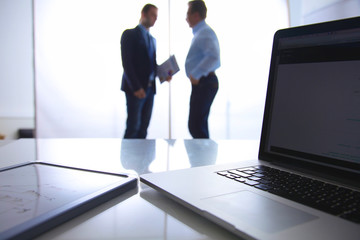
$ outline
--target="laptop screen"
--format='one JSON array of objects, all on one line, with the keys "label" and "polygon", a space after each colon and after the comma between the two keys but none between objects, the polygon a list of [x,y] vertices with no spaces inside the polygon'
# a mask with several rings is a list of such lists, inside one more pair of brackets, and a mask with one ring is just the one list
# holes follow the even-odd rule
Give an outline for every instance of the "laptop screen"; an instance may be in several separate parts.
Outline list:
[{"label": "laptop screen", "polygon": [[350,19],[281,30],[275,34],[263,126],[259,157],[264,160],[273,160],[279,157],[283,160],[290,159],[301,161],[307,161],[359,171],[360,167],[360,18]]}]

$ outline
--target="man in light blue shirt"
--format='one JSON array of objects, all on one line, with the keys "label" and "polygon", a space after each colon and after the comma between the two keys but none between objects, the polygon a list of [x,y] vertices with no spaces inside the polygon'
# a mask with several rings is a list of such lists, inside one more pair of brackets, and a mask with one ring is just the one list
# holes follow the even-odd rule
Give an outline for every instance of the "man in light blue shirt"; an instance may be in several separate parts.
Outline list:
[{"label": "man in light blue shirt", "polygon": [[192,91],[190,101],[189,121],[188,122],[189,131],[193,138],[209,138],[208,123],[208,117],[210,112],[210,108],[218,90],[218,79],[214,71],[220,67],[220,52],[218,39],[215,33],[205,22],[207,11],[205,3],[201,0],[193,0],[188,3],[187,21],[189,25],[193,30],[194,36],[186,60],[185,65],[186,73],[189,78],[192,85]]}]

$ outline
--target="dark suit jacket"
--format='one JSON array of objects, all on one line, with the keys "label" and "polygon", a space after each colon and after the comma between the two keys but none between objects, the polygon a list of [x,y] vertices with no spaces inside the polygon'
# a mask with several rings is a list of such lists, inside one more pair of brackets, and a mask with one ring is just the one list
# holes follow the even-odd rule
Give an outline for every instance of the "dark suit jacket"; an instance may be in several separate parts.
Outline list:
[{"label": "dark suit jacket", "polygon": [[[124,70],[122,79],[121,90],[122,90],[128,93],[132,93],[142,88],[145,90],[147,89],[149,82],[149,78],[152,71],[151,66],[151,61],[153,61],[154,70],[156,76],[156,70],[157,66],[156,59],[156,53],[154,54],[154,58],[150,59],[147,48],[146,43],[139,26],[138,26],[133,29],[128,29],[123,32],[121,39],[121,51],[122,63]],[[155,84],[153,84],[154,93],[156,91]]]}]

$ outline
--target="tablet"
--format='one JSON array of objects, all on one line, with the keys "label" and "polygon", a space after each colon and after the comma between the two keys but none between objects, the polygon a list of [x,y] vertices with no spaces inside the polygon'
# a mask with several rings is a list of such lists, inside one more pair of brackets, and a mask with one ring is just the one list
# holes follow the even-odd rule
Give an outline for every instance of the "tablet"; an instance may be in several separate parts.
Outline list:
[{"label": "tablet", "polygon": [[125,175],[101,172],[75,168],[37,162],[34,162],[7,168],[0,169],[0,239],[30,239],[40,234],[105,202],[129,190],[137,187],[137,178],[130,177]]}]

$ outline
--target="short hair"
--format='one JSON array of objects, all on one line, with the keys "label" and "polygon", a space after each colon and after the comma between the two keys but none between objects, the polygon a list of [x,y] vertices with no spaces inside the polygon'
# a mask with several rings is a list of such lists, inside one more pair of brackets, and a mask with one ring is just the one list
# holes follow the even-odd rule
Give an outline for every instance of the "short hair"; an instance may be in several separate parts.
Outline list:
[{"label": "short hair", "polygon": [[207,8],[204,1],[202,0],[193,0],[188,2],[190,9],[190,13],[193,13],[198,12],[201,18],[204,19],[206,18],[207,14]]},{"label": "short hair", "polygon": [[146,4],[142,9],[141,13],[146,14],[150,11],[151,7],[152,8],[158,9],[157,8],[155,5],[151,4]]}]

